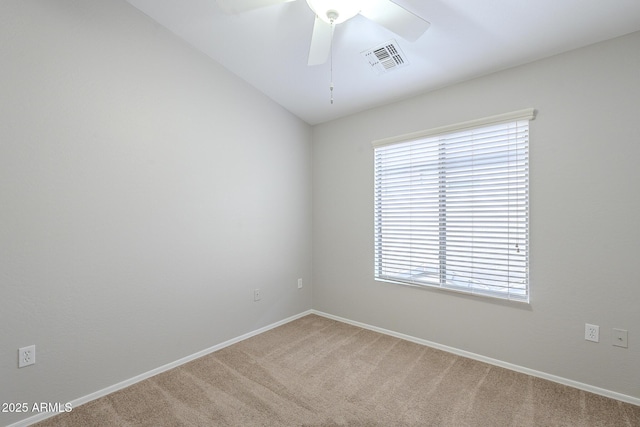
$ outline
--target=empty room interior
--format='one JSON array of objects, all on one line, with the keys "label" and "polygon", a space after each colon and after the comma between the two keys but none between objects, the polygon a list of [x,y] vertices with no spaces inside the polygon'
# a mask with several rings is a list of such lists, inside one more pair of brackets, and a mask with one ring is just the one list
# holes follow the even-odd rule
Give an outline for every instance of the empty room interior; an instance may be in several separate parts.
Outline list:
[{"label": "empty room interior", "polygon": [[[635,0],[567,0],[471,2],[460,0],[375,0],[352,10],[328,9],[314,0],[2,0],[0,8],[0,425],[92,425],[101,425],[143,425],[640,425],[640,280],[635,268],[640,252],[640,3]],[[487,153],[463,161],[465,181],[455,181],[453,140],[475,141],[494,128],[521,145],[513,149],[522,155],[512,175],[491,169],[503,156],[486,159],[490,172],[476,172]],[[156,392],[161,409],[122,396],[135,388]],[[196,381],[184,402],[172,397],[168,379]],[[470,196],[489,174],[491,200],[483,204]],[[511,182],[517,202],[505,202],[495,188]],[[225,367],[231,385],[207,374]],[[468,363],[472,373],[449,382]],[[403,168],[408,172],[395,180],[385,178]],[[180,408],[149,422],[170,406]],[[267,386],[264,371],[278,384]],[[416,158],[429,150],[435,157]]]}]

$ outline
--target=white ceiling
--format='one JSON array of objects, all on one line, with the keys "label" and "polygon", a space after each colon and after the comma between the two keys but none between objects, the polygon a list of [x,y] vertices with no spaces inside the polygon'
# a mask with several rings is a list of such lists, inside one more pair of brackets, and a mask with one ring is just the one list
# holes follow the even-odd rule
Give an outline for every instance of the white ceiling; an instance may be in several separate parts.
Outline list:
[{"label": "white ceiling", "polygon": [[[307,59],[314,17],[305,0],[299,0],[254,10],[237,15],[226,15],[218,6],[215,0],[126,0],[131,4],[310,124],[317,124],[458,82],[640,30],[640,0],[393,0],[398,4],[431,22],[431,28],[415,43],[410,43],[375,23],[359,15],[337,26],[334,35],[333,60],[334,104],[330,103],[330,62],[317,66],[307,67]],[[410,64],[382,75],[375,73],[360,53],[393,39],[397,41]]]}]

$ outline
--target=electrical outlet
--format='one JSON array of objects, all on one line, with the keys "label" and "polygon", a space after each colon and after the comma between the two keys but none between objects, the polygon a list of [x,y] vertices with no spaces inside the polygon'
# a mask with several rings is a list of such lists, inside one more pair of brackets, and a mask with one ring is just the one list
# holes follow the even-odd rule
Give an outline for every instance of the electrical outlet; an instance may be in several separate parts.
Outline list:
[{"label": "electrical outlet", "polygon": [[18,368],[20,368],[35,364],[35,344],[30,346],[21,348],[18,349]]},{"label": "electrical outlet", "polygon": [[585,340],[596,342],[599,342],[599,325],[585,324]]},{"label": "electrical outlet", "polygon": [[299,290],[300,289],[303,287],[303,282],[302,278],[299,278],[297,282],[297,286]]},{"label": "electrical outlet", "polygon": [[261,293],[260,289],[254,289],[254,301],[259,301],[261,298]]},{"label": "electrical outlet", "polygon": [[626,330],[618,329],[614,328],[613,330],[612,345],[615,346],[626,348],[628,348],[627,340],[628,338],[628,331]]}]

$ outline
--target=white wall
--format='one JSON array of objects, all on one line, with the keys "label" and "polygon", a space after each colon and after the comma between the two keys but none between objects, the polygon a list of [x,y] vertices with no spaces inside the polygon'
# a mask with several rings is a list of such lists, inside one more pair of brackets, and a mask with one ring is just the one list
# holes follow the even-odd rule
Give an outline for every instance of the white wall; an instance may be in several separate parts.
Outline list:
[{"label": "white wall", "polygon": [[[190,48],[123,1],[83,0],[2,0],[0,10],[0,402],[67,402],[311,308],[311,128],[197,51]],[[37,365],[17,370],[17,348],[33,344],[37,346]],[[25,416],[1,414],[0,426]],[[262,301],[253,303],[252,288],[262,288]],[[297,277],[305,279],[305,288],[297,290]]]},{"label": "white wall", "polygon": [[[313,307],[319,310],[640,398],[640,288],[634,266],[640,250],[639,167],[640,33],[492,75],[315,127],[312,162],[311,128],[120,0],[3,0],[0,11],[0,402],[67,402]],[[373,278],[373,197],[372,140],[527,107],[538,108],[538,117],[531,125],[531,248],[532,304],[527,306],[375,282]],[[37,344],[37,365],[17,370],[17,347]],[[610,346],[612,327],[629,329],[629,350]],[[582,340],[585,321],[601,325],[601,343]],[[261,287],[264,299],[252,302],[252,288]],[[25,416],[0,414],[0,425]],[[296,278],[305,278],[305,289],[296,290]]]},{"label": "white wall", "polygon": [[[640,246],[640,104],[640,33],[638,33],[481,78],[315,127],[313,149],[313,251],[314,309],[413,336],[640,399],[640,282],[637,269]],[[373,281],[373,140],[526,108],[535,107],[539,113],[531,125],[531,212],[531,305],[511,304],[435,290],[426,290]],[[629,349],[611,346],[613,328],[629,329]],[[585,342],[584,322],[600,325],[600,343]]]}]

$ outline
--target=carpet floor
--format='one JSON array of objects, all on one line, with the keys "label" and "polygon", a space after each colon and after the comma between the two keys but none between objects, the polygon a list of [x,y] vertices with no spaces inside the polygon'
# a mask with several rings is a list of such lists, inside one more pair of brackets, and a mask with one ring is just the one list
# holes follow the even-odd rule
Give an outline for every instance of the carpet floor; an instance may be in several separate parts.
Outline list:
[{"label": "carpet floor", "polygon": [[448,353],[315,315],[308,315],[108,395],[36,424],[40,427],[55,426],[335,426],[581,426],[640,426],[640,407]]}]

